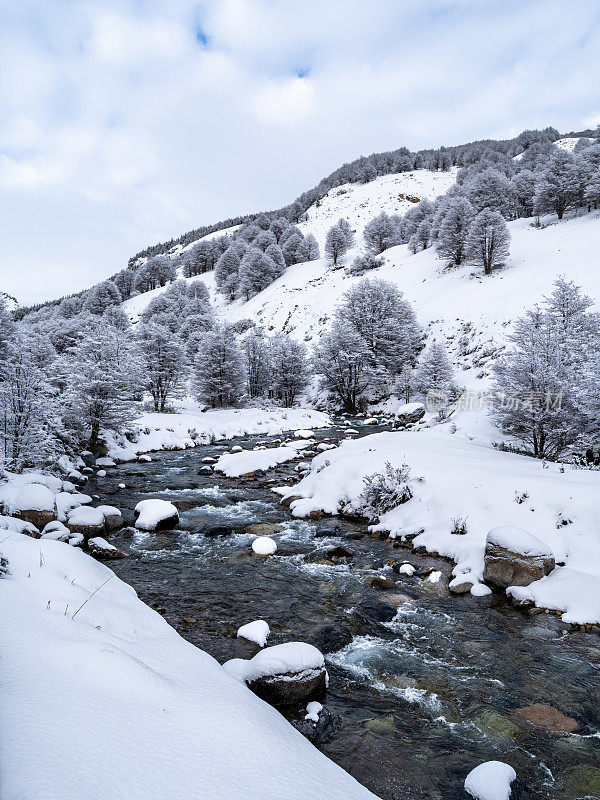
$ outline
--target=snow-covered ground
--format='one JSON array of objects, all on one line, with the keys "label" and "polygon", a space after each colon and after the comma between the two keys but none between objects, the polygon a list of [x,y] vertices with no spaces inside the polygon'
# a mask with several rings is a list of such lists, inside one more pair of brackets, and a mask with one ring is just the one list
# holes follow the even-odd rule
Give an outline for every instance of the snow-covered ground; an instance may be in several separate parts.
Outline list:
[{"label": "snow-covered ground", "polygon": [[[318,510],[330,513],[361,511],[365,476],[381,471],[387,462],[397,467],[407,464],[411,469],[413,498],[382,516],[376,527],[397,536],[420,532],[413,542],[456,561],[455,574],[469,574],[480,580],[483,575],[485,541],[487,533],[498,525],[513,525],[535,535],[553,551],[558,567],[547,578],[512,592],[519,598],[529,597],[545,607],[564,611],[564,621],[577,623],[600,622],[600,507],[597,499],[600,494],[600,472],[578,469],[495,450],[483,436],[472,436],[468,411],[456,419],[458,430],[453,435],[448,424],[417,431],[382,433],[343,442],[339,448],[322,453],[313,459],[310,473],[298,484],[283,491],[284,495],[299,495],[304,498],[291,503],[292,513],[299,517]],[[455,520],[466,520],[466,536],[451,533]]]},{"label": "snow-covered ground", "polygon": [[148,412],[141,415],[135,422],[136,440],[132,442],[107,433],[110,455],[117,460],[130,460],[140,453],[162,450],[184,449],[219,440],[225,440],[240,436],[259,434],[275,436],[287,431],[309,427],[316,428],[329,426],[331,422],[326,414],[312,409],[300,408],[234,408],[203,411],[194,403],[177,403],[178,413],[162,413]]},{"label": "snow-covered ground", "polygon": [[331,800],[366,800],[374,796],[310,744],[281,715],[232,677],[210,656],[187,642],[110,570],[70,545],[3,531],[0,553],[8,560],[10,573],[0,579],[0,640],[2,644],[2,713],[0,717],[0,795],[3,799],[104,800],[111,798],[170,800],[246,800],[250,798],[305,800],[323,796]]}]

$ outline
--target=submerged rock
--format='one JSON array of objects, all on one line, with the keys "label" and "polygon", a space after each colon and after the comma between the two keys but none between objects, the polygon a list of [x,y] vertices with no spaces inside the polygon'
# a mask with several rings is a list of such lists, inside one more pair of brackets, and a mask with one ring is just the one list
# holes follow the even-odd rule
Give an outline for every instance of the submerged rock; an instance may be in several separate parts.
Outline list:
[{"label": "submerged rock", "polygon": [[268,523],[257,523],[249,525],[245,529],[246,533],[257,536],[271,536],[284,530],[284,526],[280,524]]},{"label": "submerged rock", "polygon": [[344,625],[338,625],[331,623],[325,623],[310,630],[308,637],[313,644],[323,653],[328,653],[335,652],[342,649],[352,641],[352,632]]},{"label": "submerged rock", "polygon": [[525,586],[549,574],[555,568],[555,559],[549,547],[539,539],[526,531],[512,526],[500,526],[491,530],[487,535],[485,553],[484,581],[500,588],[507,588],[511,586]]},{"label": "submerged rock", "polygon": [[512,713],[513,718],[520,726],[542,728],[557,733],[572,733],[579,729],[579,723],[574,719],[567,716],[551,705],[544,703],[539,703],[516,709]]}]

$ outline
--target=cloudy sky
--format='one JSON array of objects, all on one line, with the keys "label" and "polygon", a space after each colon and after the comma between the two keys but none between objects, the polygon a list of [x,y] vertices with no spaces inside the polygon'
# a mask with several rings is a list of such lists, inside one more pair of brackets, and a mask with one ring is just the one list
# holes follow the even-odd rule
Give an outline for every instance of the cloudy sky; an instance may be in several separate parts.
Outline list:
[{"label": "cloudy sky", "polygon": [[360,155],[406,145],[413,148],[459,143],[485,137],[508,137],[525,128],[554,125],[564,132],[600,122],[600,3],[591,0],[363,0],[0,0],[0,288],[28,303],[84,288],[124,267],[129,256],[147,245],[221,218],[285,204],[343,162]]}]

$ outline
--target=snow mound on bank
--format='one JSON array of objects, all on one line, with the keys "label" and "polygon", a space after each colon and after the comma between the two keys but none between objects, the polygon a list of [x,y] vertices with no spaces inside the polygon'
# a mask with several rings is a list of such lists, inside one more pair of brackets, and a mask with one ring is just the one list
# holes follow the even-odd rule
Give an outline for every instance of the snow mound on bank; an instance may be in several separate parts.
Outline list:
[{"label": "snow mound on bank", "polygon": [[[493,449],[490,445],[450,431],[447,424],[423,430],[371,434],[361,439],[344,441],[337,449],[319,454],[312,460],[310,473],[296,485],[282,491],[283,496],[298,495],[302,498],[291,503],[293,516],[304,517],[314,510],[336,515],[339,511],[362,512],[364,477],[383,470],[388,461],[396,468],[406,464],[411,468],[413,499],[380,516],[376,528],[390,532],[391,536],[416,535],[413,543],[456,561],[455,574],[473,573],[478,579],[482,579],[487,532],[498,525],[512,526],[528,531],[548,547],[558,563],[563,562],[581,578],[555,573],[524,588],[538,604],[567,612],[566,620],[600,622],[600,508],[597,501],[600,490],[600,472],[567,467]],[[466,535],[451,534],[455,518],[466,518]],[[516,496],[524,491],[528,494],[525,502],[516,502]]]},{"label": "snow mound on bank", "polygon": [[516,553],[529,556],[553,556],[552,550],[541,540],[527,531],[515,526],[503,525],[494,528],[488,532],[486,540],[488,544],[492,544],[510,551]]},{"label": "snow mound on bank", "polygon": [[366,800],[375,797],[310,744],[281,715],[230,677],[212,657],[182,639],[158,614],[143,604],[129,587],[105,567],[69,545],[14,534],[1,544],[1,554],[9,559],[10,575],[0,580],[3,703],[0,718],[0,769],[2,798],[44,797],[65,800],[104,800],[112,798],[171,800],[176,796],[190,800],[245,800],[258,797],[268,800],[309,800],[322,796],[332,800]]}]

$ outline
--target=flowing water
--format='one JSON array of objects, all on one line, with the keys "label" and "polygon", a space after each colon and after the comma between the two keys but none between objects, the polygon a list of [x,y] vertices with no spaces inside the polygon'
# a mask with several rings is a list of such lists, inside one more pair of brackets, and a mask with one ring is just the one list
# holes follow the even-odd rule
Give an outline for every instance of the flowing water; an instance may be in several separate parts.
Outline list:
[{"label": "flowing water", "polygon": [[[251,449],[264,435],[186,450],[154,454],[152,463],[121,464],[102,479],[92,477],[86,490],[121,508],[127,523],[132,523],[135,503],[150,496],[171,500],[180,510],[180,524],[175,532],[120,534],[110,540],[132,554],[126,559],[109,564],[188,640],[222,662],[234,656],[249,657],[251,649],[235,636],[239,625],[262,618],[271,625],[270,645],[298,639],[314,643],[326,653],[330,684],[319,726],[304,722],[301,708],[286,715],[326,754],[385,800],[457,800],[465,796],[462,788],[466,774],[479,762],[492,759],[509,761],[526,784],[533,800],[569,800],[600,797],[600,638],[595,633],[569,629],[556,615],[514,609],[499,594],[481,598],[449,595],[446,582],[430,583],[424,573],[432,566],[450,575],[451,563],[420,555],[368,535],[365,523],[326,518],[315,521],[294,521],[269,488],[293,480],[294,461],[258,477],[239,479],[199,474],[203,456],[217,456],[237,442]],[[511,715],[515,708],[547,702],[580,723],[576,734],[561,734],[519,726]],[[252,555],[247,525],[258,523],[282,523],[277,554],[265,559]],[[419,570],[412,578],[392,572],[391,562],[408,560]],[[352,551],[349,557],[331,561],[323,552],[339,544]],[[394,579],[396,588],[376,589],[369,584],[375,574]],[[212,538],[204,533],[213,526],[227,526],[236,533]],[[318,438],[343,438],[342,428],[319,431]],[[382,428],[364,428],[366,434]]]}]

